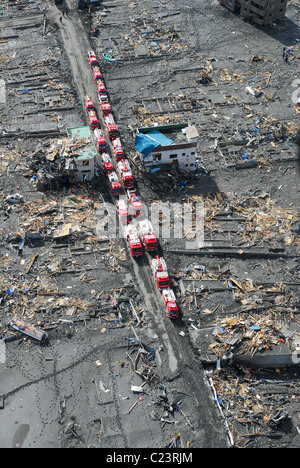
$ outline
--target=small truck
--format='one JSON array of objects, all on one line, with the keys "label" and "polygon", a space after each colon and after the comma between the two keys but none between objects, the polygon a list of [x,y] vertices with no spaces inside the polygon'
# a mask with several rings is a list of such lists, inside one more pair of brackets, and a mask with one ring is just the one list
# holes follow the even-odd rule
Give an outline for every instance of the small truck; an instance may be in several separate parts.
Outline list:
[{"label": "small truck", "polygon": [[138,223],[138,230],[141,237],[143,243],[147,251],[153,251],[157,250],[158,246],[158,242],[152,225],[151,222],[146,219],[147,220],[143,220]]},{"label": "small truck", "polygon": [[174,292],[171,288],[167,288],[162,290],[162,297],[166,307],[168,313],[168,317],[171,319],[175,319],[179,317],[179,312]]},{"label": "small truck", "polygon": [[160,291],[163,289],[171,287],[170,286],[170,281],[168,272],[167,265],[163,257],[159,257],[158,255],[150,262],[152,272],[157,286]]},{"label": "small truck", "polygon": [[10,327],[19,332],[23,334],[40,342],[45,342],[48,340],[48,336],[46,332],[45,332],[41,329],[35,326],[25,322],[23,320],[13,319],[10,323]]}]

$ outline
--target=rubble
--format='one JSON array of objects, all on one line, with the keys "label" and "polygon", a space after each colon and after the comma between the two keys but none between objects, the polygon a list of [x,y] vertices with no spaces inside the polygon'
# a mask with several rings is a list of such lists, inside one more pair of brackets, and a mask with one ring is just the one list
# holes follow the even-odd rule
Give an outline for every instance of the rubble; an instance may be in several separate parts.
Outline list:
[{"label": "rubble", "polygon": [[[7,104],[1,103],[0,156],[0,220],[1,268],[0,291],[1,382],[0,407],[8,428],[2,439],[2,446],[134,448],[255,447],[299,446],[299,365],[291,360],[299,353],[299,201],[297,171],[298,108],[292,101],[292,83],[299,68],[299,44],[297,38],[297,2],[290,2],[285,23],[262,30],[225,11],[214,1],[210,6],[182,4],[179,11],[174,2],[132,2],[127,6],[128,21],[124,22],[124,4],[104,1],[95,10],[78,13],[72,0],[68,16],[61,17],[58,7],[38,1],[20,3],[4,1],[1,10],[2,33],[0,59],[1,72],[6,74]],[[90,96],[99,111],[98,96],[86,51],[88,42],[96,52],[125,157],[129,160],[133,178],[145,206],[176,202],[171,225],[182,219],[182,207],[187,205],[191,213],[197,204],[205,207],[203,247],[187,250],[186,241],[194,238],[195,217],[184,226],[182,239],[160,238],[158,255],[166,260],[170,290],[174,293],[179,317],[173,322],[168,317],[147,256],[132,260],[125,240],[97,234],[98,215],[111,201],[110,190],[100,164],[95,164],[95,177],[77,180],[76,152],[93,144],[90,138],[70,142],[70,130],[88,125],[83,96]],[[139,162],[134,146],[135,129],[184,123],[195,127],[199,134],[195,174],[188,173],[171,164],[147,173]],[[18,193],[23,203],[10,203],[7,197]],[[289,46],[288,61],[283,60],[281,43]],[[118,156],[108,137],[108,153]],[[24,333],[26,327],[36,331],[35,337]],[[47,335],[47,343],[37,339]]]}]

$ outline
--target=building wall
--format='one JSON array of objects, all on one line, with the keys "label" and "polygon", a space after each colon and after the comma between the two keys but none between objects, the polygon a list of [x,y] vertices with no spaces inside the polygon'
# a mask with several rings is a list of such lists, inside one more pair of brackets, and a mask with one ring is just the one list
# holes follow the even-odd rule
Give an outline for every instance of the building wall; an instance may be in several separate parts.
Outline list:
[{"label": "building wall", "polygon": [[188,144],[190,145],[173,145],[170,147],[158,147],[146,158],[144,158],[144,163],[146,168],[147,168],[162,164],[173,164],[174,162],[178,162],[178,165],[181,170],[187,171],[191,171],[195,170],[196,166],[196,161],[197,145],[193,144],[194,145]]},{"label": "building wall", "polygon": [[219,0],[221,4],[225,6],[229,9],[233,11],[235,11],[239,9],[241,5],[241,2],[236,0]]},{"label": "building wall", "polygon": [[95,159],[93,158],[94,159],[82,160],[77,160],[76,163],[77,168],[78,172],[76,172],[76,181],[79,182],[84,182],[84,176],[88,174],[89,176],[90,174],[90,179],[91,181],[94,177],[95,173]]},{"label": "building wall", "polygon": [[255,22],[262,25],[267,24],[271,21],[275,21],[285,15],[287,6],[288,0],[223,0],[219,0],[221,4],[233,11],[239,11],[241,15],[245,18],[251,19]]}]

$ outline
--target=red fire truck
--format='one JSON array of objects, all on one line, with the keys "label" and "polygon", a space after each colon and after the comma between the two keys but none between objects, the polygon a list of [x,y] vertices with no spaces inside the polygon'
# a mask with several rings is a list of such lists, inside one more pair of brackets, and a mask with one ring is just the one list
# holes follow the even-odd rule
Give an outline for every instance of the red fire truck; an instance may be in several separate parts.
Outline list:
[{"label": "red fire truck", "polygon": [[114,168],[111,160],[108,154],[106,153],[102,153],[101,156],[101,161],[103,169],[106,175],[114,171]]},{"label": "red fire truck", "polygon": [[93,70],[93,75],[96,85],[103,83],[103,77],[99,67],[94,67]]},{"label": "red fire truck", "polygon": [[94,130],[94,135],[97,147],[100,153],[106,150],[107,146],[107,144],[104,135],[103,130],[99,128],[98,128]]},{"label": "red fire truck", "polygon": [[117,126],[112,115],[112,114],[109,115],[104,117],[105,124],[108,135],[111,141],[112,140],[113,140],[119,136],[119,131]]},{"label": "red fire truck", "polygon": [[124,151],[122,146],[121,139],[119,138],[117,138],[112,141],[113,146],[113,151],[117,161],[118,161],[124,158]]},{"label": "red fire truck", "polygon": [[122,199],[117,202],[117,208],[120,220],[123,225],[126,225],[130,223],[130,218],[125,200]]},{"label": "red fire truck", "polygon": [[126,160],[120,160],[117,164],[117,171],[121,181],[124,188],[125,189],[130,189],[134,188],[134,181],[130,166],[128,161]]},{"label": "red fire truck", "polygon": [[135,189],[131,190],[127,190],[127,199],[129,206],[129,214],[135,218],[139,216],[141,218],[145,216],[145,212],[143,204]]},{"label": "red fire truck", "polygon": [[171,287],[170,286],[170,281],[167,266],[165,261],[163,257],[156,256],[156,258],[151,261],[151,266],[152,272],[156,282],[158,289],[160,290]]},{"label": "red fire truck", "polygon": [[168,317],[171,319],[175,319],[179,317],[179,312],[174,292],[171,288],[167,288],[162,290],[162,297],[166,307],[168,313]]},{"label": "red fire truck", "polygon": [[157,250],[158,246],[158,242],[152,225],[151,222],[146,219],[141,221],[138,224],[138,230],[144,245],[147,251],[153,251]]},{"label": "red fire truck", "polygon": [[85,108],[87,112],[91,110],[95,110],[93,102],[91,97],[87,96],[85,96],[84,101]]},{"label": "red fire truck", "polygon": [[90,110],[89,112],[88,110],[88,115],[90,127],[93,131],[96,129],[100,128],[100,125],[95,111]]},{"label": "red fire truck", "polygon": [[85,108],[87,112],[88,117],[90,126],[91,129],[94,130],[100,127],[96,113],[92,99],[88,96],[87,95],[84,99],[84,102]]},{"label": "red fire truck", "polygon": [[112,113],[112,111],[111,104],[107,102],[105,102],[101,104],[101,108],[102,114],[103,116],[107,116]]},{"label": "red fire truck", "polygon": [[108,97],[106,88],[103,81],[101,80],[99,80],[99,81],[97,84],[98,100],[100,105],[108,101]]},{"label": "red fire truck", "polygon": [[121,188],[119,180],[117,175],[114,171],[108,174],[108,178],[112,194],[113,194],[113,196],[117,197],[119,196],[121,192]]},{"label": "red fire truck", "polygon": [[125,228],[126,230],[126,234],[127,240],[130,250],[132,257],[139,257],[143,255],[143,251],[142,244],[139,237],[138,233],[135,227],[130,225]]},{"label": "red fire truck", "polygon": [[98,66],[98,61],[96,57],[95,52],[93,50],[89,50],[88,53],[88,59],[90,64],[92,68],[94,67],[98,67],[99,65]]}]

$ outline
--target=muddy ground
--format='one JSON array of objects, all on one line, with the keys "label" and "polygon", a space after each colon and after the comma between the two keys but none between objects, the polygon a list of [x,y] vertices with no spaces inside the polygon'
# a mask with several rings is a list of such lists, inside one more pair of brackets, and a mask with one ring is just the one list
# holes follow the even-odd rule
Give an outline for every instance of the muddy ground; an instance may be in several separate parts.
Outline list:
[{"label": "muddy ground", "polygon": [[[47,23],[44,31],[44,1],[31,3],[21,12],[8,5],[1,14],[1,78],[6,80],[7,105],[1,105],[1,191],[2,196],[18,191],[24,195],[28,208],[16,206],[11,209],[4,202],[0,213],[2,298],[0,306],[2,338],[17,338],[3,343],[0,367],[1,418],[7,428],[0,441],[1,447],[54,448],[58,447],[149,448],[166,447],[180,433],[176,446],[201,448],[242,447],[299,447],[299,369],[249,369],[241,368],[225,367],[215,375],[216,364],[207,350],[218,319],[242,312],[235,288],[227,288],[229,278],[266,285],[278,292],[258,297],[259,308],[251,309],[250,314],[268,315],[273,309],[273,318],[296,327],[299,310],[299,225],[296,213],[299,207],[299,176],[295,154],[295,139],[299,116],[292,101],[293,82],[299,75],[299,11],[296,3],[289,8],[287,18],[263,29],[243,21],[214,2],[182,2],[180,7],[174,2],[130,2],[127,6],[115,1],[104,2],[90,14],[76,11],[75,2],[68,0],[68,17],[50,3],[46,4]],[[217,193],[222,194],[222,208],[229,209],[230,221],[223,218],[207,230],[205,249],[196,255],[184,255],[184,242],[160,239],[181,309],[181,317],[175,324],[168,319],[149,270],[149,258],[133,262],[124,243],[109,239],[95,245],[90,235],[100,192],[108,203],[111,199],[103,175],[89,187],[49,193],[38,192],[28,173],[32,154],[45,145],[63,137],[67,127],[86,124],[82,106],[83,95],[90,94],[96,102],[96,92],[85,51],[92,46],[100,58],[103,53],[117,62],[101,61],[109,96],[128,157],[134,158],[136,176],[142,197],[149,206],[152,201],[186,201],[195,196],[206,196],[208,206]],[[134,151],[133,128],[157,122],[159,116],[165,123],[184,120],[197,126],[199,135],[199,177],[181,176],[189,182],[182,191],[174,187],[166,174],[159,182],[143,173]],[[263,236],[245,240],[241,225],[236,219],[237,199],[242,205],[241,216],[247,218],[248,199],[261,200],[260,210],[288,210],[293,218],[277,236],[278,226],[260,226]],[[36,200],[41,209],[51,202],[55,205],[44,226],[48,235],[44,241],[26,244],[21,257],[14,236],[28,219],[41,219],[37,211],[30,211]],[[79,221],[81,229],[61,245],[53,242],[51,232],[72,209],[65,201],[76,204],[75,214],[81,220],[87,201],[89,221]],[[47,330],[49,341],[45,346],[13,334],[8,325],[14,315],[20,315]],[[193,302],[182,294],[180,278],[187,289],[201,287],[205,278],[189,276],[200,265],[205,265],[206,273],[231,272],[220,279],[215,293],[205,292]],[[109,295],[109,300],[130,296],[140,319],[127,310],[105,309],[103,294]],[[209,376],[214,378],[224,419],[209,385]],[[142,394],[130,389],[146,381],[138,372],[150,372]],[[289,63],[282,61],[283,46],[294,47]],[[262,89],[263,93],[257,98],[245,93],[245,86]],[[199,82],[204,70],[213,80],[206,84]],[[37,252],[40,256],[27,274],[29,262]],[[246,154],[246,162],[255,161],[254,167],[247,167],[241,154]],[[100,28],[97,38],[90,34],[94,26]],[[205,359],[213,361],[212,367],[204,365]],[[278,307],[274,299],[284,297]],[[138,358],[137,365],[134,372],[132,361]],[[273,205],[264,205],[270,197]]]}]

